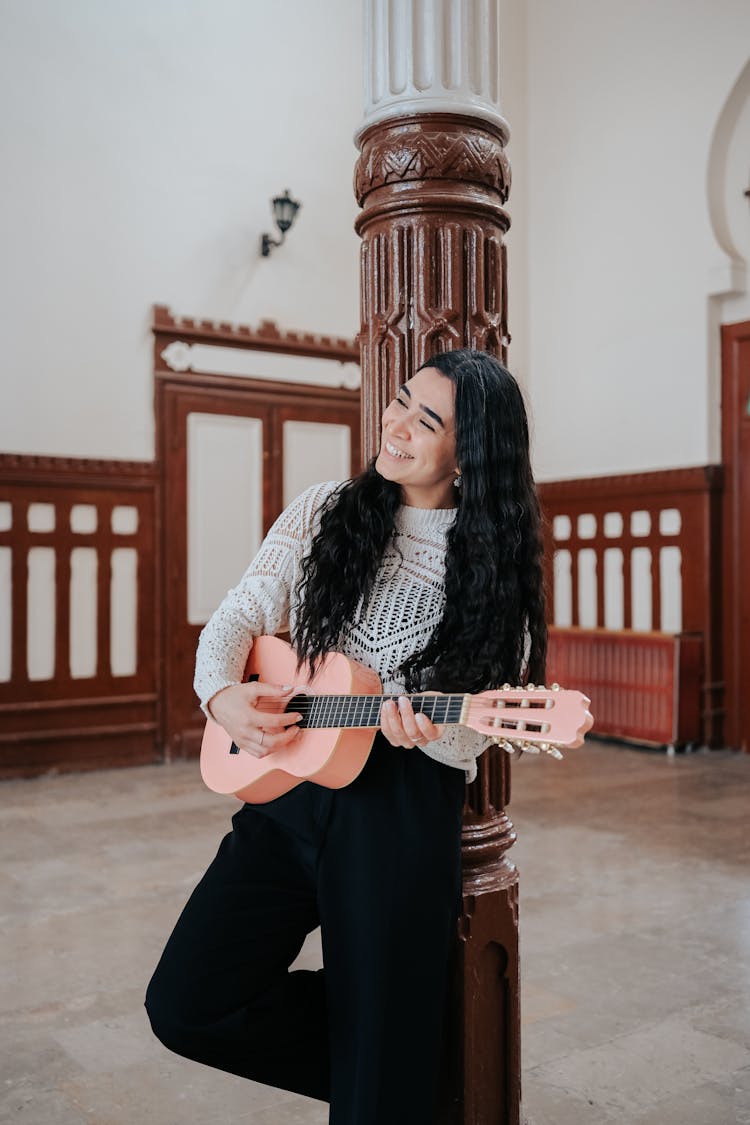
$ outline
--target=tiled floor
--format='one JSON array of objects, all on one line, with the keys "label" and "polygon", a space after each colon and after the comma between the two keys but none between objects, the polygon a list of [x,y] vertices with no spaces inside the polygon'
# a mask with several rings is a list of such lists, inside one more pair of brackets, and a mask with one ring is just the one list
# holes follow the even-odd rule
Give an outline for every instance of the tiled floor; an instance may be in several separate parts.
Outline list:
[{"label": "tiled floor", "polygon": [[[527,757],[515,763],[511,810],[519,837],[512,853],[521,873],[524,1111],[535,1125],[750,1125],[750,757],[723,753],[673,757],[593,742],[561,763]],[[142,1007],[143,990],[173,921],[225,829],[233,805],[202,788],[194,763],[7,783],[0,788],[2,845],[0,909],[4,953],[0,973],[0,1121],[34,1125],[236,1125],[324,1125],[325,1106],[229,1077],[172,1056],[151,1036]],[[311,965],[320,957],[314,935],[301,955]]]}]

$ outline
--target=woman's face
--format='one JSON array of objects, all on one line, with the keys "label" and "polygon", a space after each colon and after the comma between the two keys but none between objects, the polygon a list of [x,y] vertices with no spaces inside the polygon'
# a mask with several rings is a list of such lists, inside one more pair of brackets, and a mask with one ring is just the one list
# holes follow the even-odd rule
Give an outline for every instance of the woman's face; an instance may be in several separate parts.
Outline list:
[{"label": "woman's face", "polygon": [[399,391],[382,416],[382,432],[381,445],[375,466],[382,477],[401,485],[403,504],[421,508],[441,508],[456,506],[457,498],[453,483],[459,471],[457,466],[454,426],[454,407],[455,395],[453,382],[434,368],[426,368],[417,372]]}]

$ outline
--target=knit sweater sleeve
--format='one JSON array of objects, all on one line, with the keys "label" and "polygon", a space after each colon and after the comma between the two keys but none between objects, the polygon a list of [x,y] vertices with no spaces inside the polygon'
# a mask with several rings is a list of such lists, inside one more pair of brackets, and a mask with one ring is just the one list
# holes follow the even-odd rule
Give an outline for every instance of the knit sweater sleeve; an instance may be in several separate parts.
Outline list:
[{"label": "knit sweater sleeve", "polygon": [[194,687],[204,712],[209,716],[208,703],[218,692],[231,685],[241,683],[254,637],[274,634],[287,628],[293,591],[299,578],[301,562],[308,549],[314,533],[317,512],[337,483],[329,482],[308,489],[287,507],[270,529],[260,549],[237,586],[230,590],[201,632],[197,651]]},{"label": "knit sweater sleeve", "polygon": [[447,727],[442,737],[427,744],[423,749],[427,755],[442,763],[465,771],[467,783],[471,783],[477,776],[477,758],[492,744],[492,740],[466,727]]}]

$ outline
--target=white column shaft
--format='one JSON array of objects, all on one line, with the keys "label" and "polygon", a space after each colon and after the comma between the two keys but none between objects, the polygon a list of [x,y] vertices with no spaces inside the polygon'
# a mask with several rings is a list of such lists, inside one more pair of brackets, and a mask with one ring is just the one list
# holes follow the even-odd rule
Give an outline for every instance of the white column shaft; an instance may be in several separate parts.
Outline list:
[{"label": "white column shaft", "polygon": [[393,117],[426,112],[467,114],[488,120],[508,130],[500,109],[500,0],[365,0],[364,33],[364,129],[377,122]]}]

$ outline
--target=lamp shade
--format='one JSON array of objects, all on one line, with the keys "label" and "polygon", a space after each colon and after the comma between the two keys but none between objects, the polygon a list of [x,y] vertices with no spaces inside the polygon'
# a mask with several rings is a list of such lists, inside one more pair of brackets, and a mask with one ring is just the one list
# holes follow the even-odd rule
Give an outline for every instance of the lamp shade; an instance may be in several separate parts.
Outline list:
[{"label": "lamp shade", "polygon": [[272,202],[274,219],[279,230],[284,233],[291,227],[293,223],[300,204],[291,197],[287,188],[283,195],[275,197]]}]

